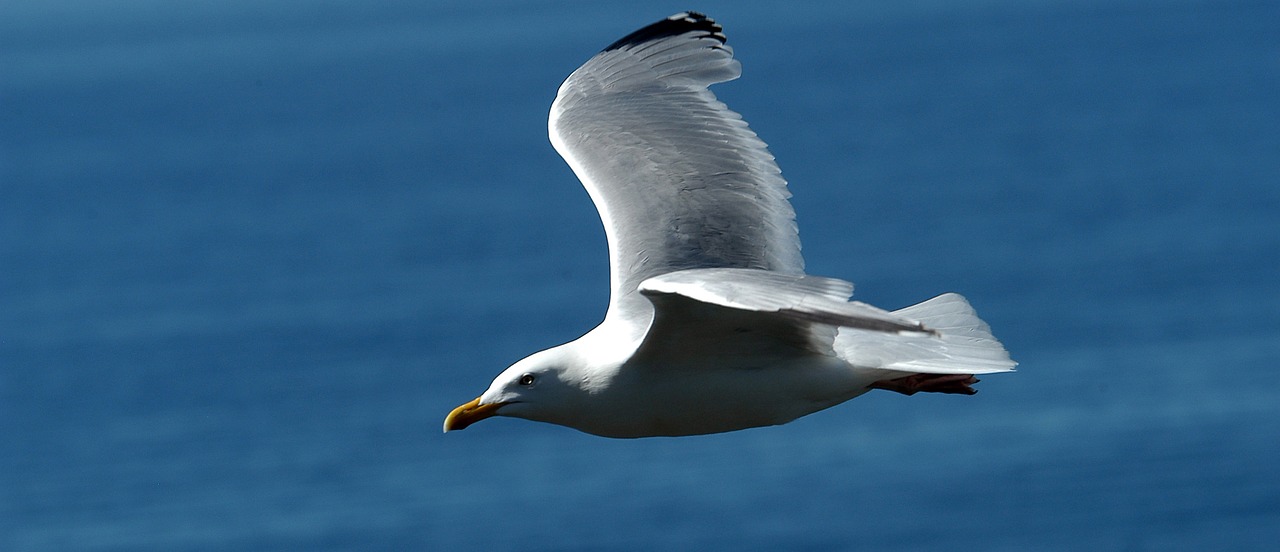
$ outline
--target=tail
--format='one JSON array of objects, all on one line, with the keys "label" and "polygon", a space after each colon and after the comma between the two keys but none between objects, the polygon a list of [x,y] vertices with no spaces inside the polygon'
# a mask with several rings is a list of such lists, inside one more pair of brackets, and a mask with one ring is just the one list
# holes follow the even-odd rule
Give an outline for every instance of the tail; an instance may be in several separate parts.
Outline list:
[{"label": "tail", "polygon": [[844,360],[858,367],[883,369],[913,374],[981,374],[1012,371],[1016,365],[1002,345],[992,334],[988,325],[980,319],[962,295],[948,293],[892,313],[918,321],[936,333],[910,332],[888,333],[847,328],[840,328],[833,347]]}]

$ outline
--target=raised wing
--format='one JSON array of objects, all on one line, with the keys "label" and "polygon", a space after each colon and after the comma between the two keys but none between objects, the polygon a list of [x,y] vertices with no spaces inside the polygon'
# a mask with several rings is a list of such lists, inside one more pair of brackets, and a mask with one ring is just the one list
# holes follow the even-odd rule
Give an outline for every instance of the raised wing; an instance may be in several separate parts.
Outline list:
[{"label": "raised wing", "polygon": [[648,319],[649,303],[634,294],[640,282],[648,278],[684,269],[716,267],[751,268],[799,275],[803,269],[800,246],[785,181],[765,146],[738,115],[716,99],[707,86],[739,77],[740,69],[717,23],[698,13],[680,13],[635,32],[615,42],[574,72],[562,85],[550,112],[549,129],[552,143],[582,181],[600,213],[609,242],[611,269],[611,299],[609,317]]}]

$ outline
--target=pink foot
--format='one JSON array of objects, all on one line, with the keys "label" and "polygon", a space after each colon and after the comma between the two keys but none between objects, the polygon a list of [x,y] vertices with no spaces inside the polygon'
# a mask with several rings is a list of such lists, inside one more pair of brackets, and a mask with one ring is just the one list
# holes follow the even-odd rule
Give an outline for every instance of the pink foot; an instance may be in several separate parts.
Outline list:
[{"label": "pink foot", "polygon": [[874,389],[884,389],[910,396],[918,392],[930,392],[972,395],[978,392],[970,386],[979,383],[978,379],[969,374],[916,374],[914,375],[893,379],[876,381],[867,387]]}]

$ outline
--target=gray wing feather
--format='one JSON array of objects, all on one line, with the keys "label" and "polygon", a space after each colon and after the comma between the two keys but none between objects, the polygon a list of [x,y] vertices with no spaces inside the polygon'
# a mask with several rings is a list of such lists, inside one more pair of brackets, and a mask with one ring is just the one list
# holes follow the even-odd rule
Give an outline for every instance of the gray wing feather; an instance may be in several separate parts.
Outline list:
[{"label": "gray wing feather", "polygon": [[[716,351],[741,350],[749,354],[766,355],[772,343],[783,343],[825,354],[833,354],[855,366],[905,373],[976,374],[1010,371],[1017,364],[961,295],[949,293],[907,308],[891,312],[858,302],[845,302],[852,291],[852,284],[836,279],[744,269],[694,269],[662,275],[643,281],[638,289],[655,304],[655,322],[640,351],[697,351],[714,342]],[[752,333],[734,334],[749,329]]]},{"label": "gray wing feather", "polygon": [[908,332],[928,335],[934,332],[919,321],[860,302],[847,302],[853,287],[851,283],[836,279],[802,275],[781,274],[767,271],[743,269],[694,269],[661,275],[644,281],[639,288],[641,293],[652,298],[661,295],[678,295],[700,302],[727,308],[754,312],[773,313],[796,322],[813,323],[878,332]]},{"label": "gray wing feather", "polygon": [[751,268],[798,275],[804,271],[797,231],[786,185],[772,156],[739,115],[717,100],[706,86],[739,77],[740,69],[717,24],[701,15],[684,12],[628,35],[592,58],[565,80],[551,109],[549,127],[552,143],[580,178],[601,215],[610,248],[612,292],[609,316],[647,317],[649,304],[634,295],[641,280],[683,269],[718,267]]}]

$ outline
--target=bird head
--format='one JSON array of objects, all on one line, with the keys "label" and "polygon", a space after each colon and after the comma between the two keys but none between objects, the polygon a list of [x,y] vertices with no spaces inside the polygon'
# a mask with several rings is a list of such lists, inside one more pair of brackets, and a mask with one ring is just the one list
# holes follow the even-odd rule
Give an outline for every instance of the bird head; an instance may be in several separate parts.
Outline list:
[{"label": "bird head", "polygon": [[584,392],[570,377],[572,362],[567,350],[563,346],[538,352],[515,363],[495,378],[488,389],[481,396],[452,410],[445,419],[443,426],[444,432],[463,429],[476,422],[494,416],[507,416],[547,422],[557,423],[560,417],[557,413],[569,408],[578,401],[574,399]]}]

